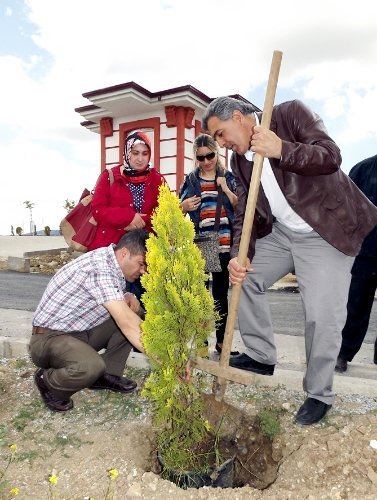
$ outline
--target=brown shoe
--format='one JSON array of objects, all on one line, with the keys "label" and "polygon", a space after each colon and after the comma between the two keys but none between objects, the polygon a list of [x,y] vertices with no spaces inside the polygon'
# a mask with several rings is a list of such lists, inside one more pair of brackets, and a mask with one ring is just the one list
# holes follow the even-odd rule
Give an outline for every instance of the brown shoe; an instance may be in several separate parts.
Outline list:
[{"label": "brown shoe", "polygon": [[35,383],[38,389],[45,404],[50,410],[58,412],[62,412],[70,410],[73,408],[73,402],[71,399],[67,400],[60,400],[53,395],[47,387],[44,381],[43,376],[44,370],[40,368],[36,372],[34,376]]},{"label": "brown shoe", "polygon": [[137,386],[137,383],[124,377],[116,376],[108,373],[104,373],[100,378],[89,387],[89,389],[96,390],[109,390],[114,392],[129,393],[135,390]]}]

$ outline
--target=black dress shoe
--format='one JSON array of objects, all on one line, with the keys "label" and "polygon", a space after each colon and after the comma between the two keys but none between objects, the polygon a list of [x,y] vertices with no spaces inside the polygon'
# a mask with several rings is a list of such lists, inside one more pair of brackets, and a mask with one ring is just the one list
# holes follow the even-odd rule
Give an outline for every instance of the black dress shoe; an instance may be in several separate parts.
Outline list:
[{"label": "black dress shoe", "polygon": [[129,393],[135,390],[137,383],[131,380],[129,380],[123,377],[112,375],[113,374],[104,373],[93,385],[89,387],[89,389],[98,390],[109,390],[114,392]]},{"label": "black dress shoe", "polygon": [[303,425],[311,425],[316,423],[320,421],[326,414],[332,406],[313,398],[307,398],[303,404],[298,411],[295,418],[296,423]]},{"label": "black dress shoe", "polygon": [[336,372],[342,373],[346,371],[348,367],[347,362],[346,360],[340,357],[338,357],[336,362],[335,369]]},{"label": "black dress shoe", "polygon": [[53,395],[47,387],[43,378],[44,369],[38,369],[34,376],[35,383],[38,389],[45,404],[50,410],[58,412],[64,412],[73,409],[73,402],[71,399],[67,400],[60,400]]},{"label": "black dress shoe", "polygon": [[374,349],[374,364],[377,364],[377,337],[375,342]]},{"label": "black dress shoe", "polygon": [[[217,343],[216,342],[215,349],[217,352],[217,353],[221,354],[222,352],[222,347]],[[239,351],[231,351],[230,354],[230,356],[236,356],[240,354]]]},{"label": "black dress shoe", "polygon": [[270,365],[261,363],[254,360],[244,353],[230,359],[229,364],[232,367],[250,371],[259,374],[272,376],[274,372],[275,365]]}]

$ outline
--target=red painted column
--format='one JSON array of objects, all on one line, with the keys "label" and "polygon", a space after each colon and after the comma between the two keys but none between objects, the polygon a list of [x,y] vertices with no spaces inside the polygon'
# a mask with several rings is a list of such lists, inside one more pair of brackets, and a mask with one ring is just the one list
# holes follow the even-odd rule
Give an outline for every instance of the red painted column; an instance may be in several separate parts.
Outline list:
[{"label": "red painted column", "polygon": [[203,132],[201,125],[201,122],[199,120],[195,120],[195,138],[201,133]]},{"label": "red painted column", "polygon": [[101,148],[101,173],[106,167],[106,137],[109,137],[113,135],[113,122],[112,118],[108,117],[103,117],[105,118],[101,118],[100,123]]}]

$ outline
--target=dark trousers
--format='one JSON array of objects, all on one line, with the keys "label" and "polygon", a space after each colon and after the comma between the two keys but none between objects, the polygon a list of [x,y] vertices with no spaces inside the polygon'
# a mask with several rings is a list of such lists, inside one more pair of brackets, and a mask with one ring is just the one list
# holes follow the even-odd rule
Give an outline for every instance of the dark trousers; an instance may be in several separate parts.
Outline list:
[{"label": "dark trousers", "polygon": [[[377,259],[357,256],[352,271],[352,277],[349,292],[347,308],[347,320],[342,332],[342,342],[339,356],[347,361],[351,361],[359,350],[363,342],[367,332],[372,308],[377,286]],[[375,350],[375,360],[377,356],[377,339],[376,337]]]},{"label": "dark trousers", "polygon": [[[229,273],[227,268],[230,258],[230,253],[220,254],[220,260],[222,271],[212,273],[212,295],[215,303],[215,307],[220,315],[220,320],[216,326],[216,337],[217,343],[223,343],[228,312],[228,301],[229,279]],[[207,281],[207,288],[209,288],[209,281]]]},{"label": "dark trousers", "polygon": [[[45,370],[43,377],[48,388],[54,396],[62,400],[68,400],[71,395],[84,388],[89,387],[105,372],[122,377],[126,362],[132,347],[128,341],[121,332],[112,317],[100,325],[90,330],[79,332],[67,333],[55,331],[32,335],[29,346],[29,352],[34,363]],[[106,350],[101,354],[97,353],[103,349]]]},{"label": "dark trousers", "polygon": [[142,286],[140,278],[139,278],[133,282],[132,283],[127,281],[126,284],[126,291],[134,294],[139,301],[143,308],[143,304],[141,298],[142,295],[145,291],[144,287]]}]

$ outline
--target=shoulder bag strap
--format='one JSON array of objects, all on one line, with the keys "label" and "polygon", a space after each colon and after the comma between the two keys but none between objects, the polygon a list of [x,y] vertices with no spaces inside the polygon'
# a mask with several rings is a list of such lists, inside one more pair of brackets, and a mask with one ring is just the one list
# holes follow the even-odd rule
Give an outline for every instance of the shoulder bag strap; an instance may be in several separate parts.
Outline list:
[{"label": "shoulder bag strap", "polygon": [[220,215],[222,206],[223,196],[223,191],[221,187],[222,186],[218,186],[218,191],[217,202],[216,211],[214,228],[214,232],[218,232],[220,223]]},{"label": "shoulder bag strap", "polygon": [[[114,175],[112,169],[110,169],[106,171],[108,172],[109,180],[110,188],[114,182]],[[101,172],[97,180],[96,184],[92,190],[91,193],[92,196],[94,194],[95,188],[97,184],[99,179],[104,172],[105,171]]]}]

